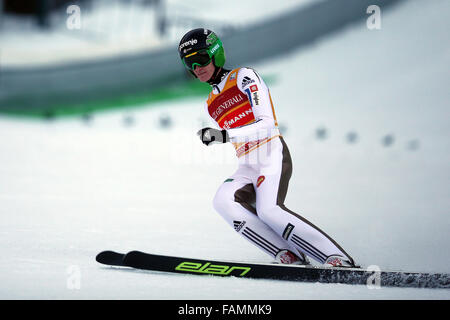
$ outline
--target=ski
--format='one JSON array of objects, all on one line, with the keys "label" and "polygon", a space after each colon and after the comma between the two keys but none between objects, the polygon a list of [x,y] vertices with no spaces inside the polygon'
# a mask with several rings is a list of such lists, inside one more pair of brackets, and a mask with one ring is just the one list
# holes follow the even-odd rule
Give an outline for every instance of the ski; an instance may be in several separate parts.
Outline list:
[{"label": "ski", "polygon": [[357,268],[338,268],[315,266],[289,265],[277,264],[250,263],[197,259],[151,254],[138,251],[131,251],[126,254],[122,254],[111,251],[104,251],[97,255],[96,260],[100,263],[115,266],[121,266],[154,271],[198,275],[206,275],[226,277],[232,276],[242,278],[281,280],[307,282],[353,284],[379,286],[430,288],[450,288],[450,279],[449,274],[437,273],[433,274],[427,273],[369,270]]},{"label": "ski", "polygon": [[114,266],[125,266],[123,263],[123,259],[125,255],[125,254],[118,253],[113,251],[104,251],[99,253],[96,257],[96,261],[103,264]]}]

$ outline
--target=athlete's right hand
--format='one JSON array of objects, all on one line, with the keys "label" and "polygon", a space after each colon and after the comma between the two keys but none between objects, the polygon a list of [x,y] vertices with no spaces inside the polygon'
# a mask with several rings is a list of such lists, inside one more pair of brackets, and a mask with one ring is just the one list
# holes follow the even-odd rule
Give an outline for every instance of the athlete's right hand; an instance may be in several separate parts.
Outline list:
[{"label": "athlete's right hand", "polygon": [[207,127],[198,131],[197,134],[204,145],[208,146],[210,144],[224,143],[229,142],[229,138],[227,133],[226,130],[220,130],[212,128]]}]

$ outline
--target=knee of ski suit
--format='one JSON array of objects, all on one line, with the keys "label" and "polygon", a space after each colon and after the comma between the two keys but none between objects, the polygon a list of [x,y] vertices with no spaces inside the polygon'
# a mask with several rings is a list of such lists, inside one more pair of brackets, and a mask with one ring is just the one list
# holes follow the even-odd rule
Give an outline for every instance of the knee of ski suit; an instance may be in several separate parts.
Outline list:
[{"label": "knee of ski suit", "polygon": [[286,222],[284,218],[284,213],[278,205],[268,206],[257,206],[257,210],[259,219],[272,228],[276,232],[280,234],[282,233],[284,228],[285,228]]},{"label": "knee of ski suit", "polygon": [[[251,183],[244,185],[239,184],[237,185],[231,182],[226,182],[219,187],[213,200],[213,205],[216,211],[226,219],[242,219],[242,215],[249,213],[256,215],[255,202],[255,194],[253,186]],[[244,214],[242,210],[244,210]]]},{"label": "knee of ski suit", "polygon": [[226,219],[233,215],[234,193],[232,189],[225,183],[220,186],[215,195],[213,199],[213,206],[216,211],[222,216]]}]

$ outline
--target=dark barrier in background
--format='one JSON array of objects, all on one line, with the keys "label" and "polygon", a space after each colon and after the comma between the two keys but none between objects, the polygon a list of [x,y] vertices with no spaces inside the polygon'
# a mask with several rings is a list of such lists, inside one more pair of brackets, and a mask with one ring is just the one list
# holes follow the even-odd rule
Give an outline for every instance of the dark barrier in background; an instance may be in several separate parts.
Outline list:
[{"label": "dark barrier in background", "polygon": [[[16,68],[5,68],[0,70],[0,112],[22,114],[31,113],[42,115],[74,105],[94,104],[98,101],[118,99],[145,94],[177,82],[185,82],[188,77],[178,57],[177,43],[170,47],[151,52],[70,64],[20,69]],[[268,21],[240,29],[221,37],[225,47],[228,67],[250,64],[268,58],[272,58],[289,50],[307,45],[325,35],[337,31],[350,23],[368,18],[366,11],[368,6],[377,5],[384,8],[401,0],[327,0],[297,9]]]}]

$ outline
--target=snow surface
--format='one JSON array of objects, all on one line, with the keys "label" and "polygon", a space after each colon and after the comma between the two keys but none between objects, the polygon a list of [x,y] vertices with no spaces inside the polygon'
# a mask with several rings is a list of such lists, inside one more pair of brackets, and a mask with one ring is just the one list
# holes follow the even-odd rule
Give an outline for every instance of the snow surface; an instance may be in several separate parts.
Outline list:
[{"label": "snow surface", "polygon": [[[450,299],[450,291],[443,289],[370,288],[361,286],[204,277],[115,269],[100,265],[93,260],[98,252],[108,249],[124,252],[131,250],[199,258],[259,262],[270,262],[271,258],[236,234],[213,209],[211,201],[217,188],[236,168],[232,145],[204,147],[194,134],[206,121],[202,99],[194,99],[97,114],[90,120],[68,119],[45,122],[0,117],[0,245],[0,299],[358,299]],[[449,81],[450,44],[447,40],[449,1],[409,1],[382,15],[382,30],[370,31],[362,22],[309,47],[254,67],[263,75],[276,75],[277,81],[270,86],[278,117],[293,158],[294,170],[286,202],[287,207],[302,214],[333,237],[363,266],[377,265],[384,269],[449,273],[450,196]],[[161,128],[161,119],[164,115],[171,118],[172,126]],[[346,138],[351,131],[356,134],[357,140],[350,144]],[[325,139],[317,139],[317,129],[322,129]]]}]

